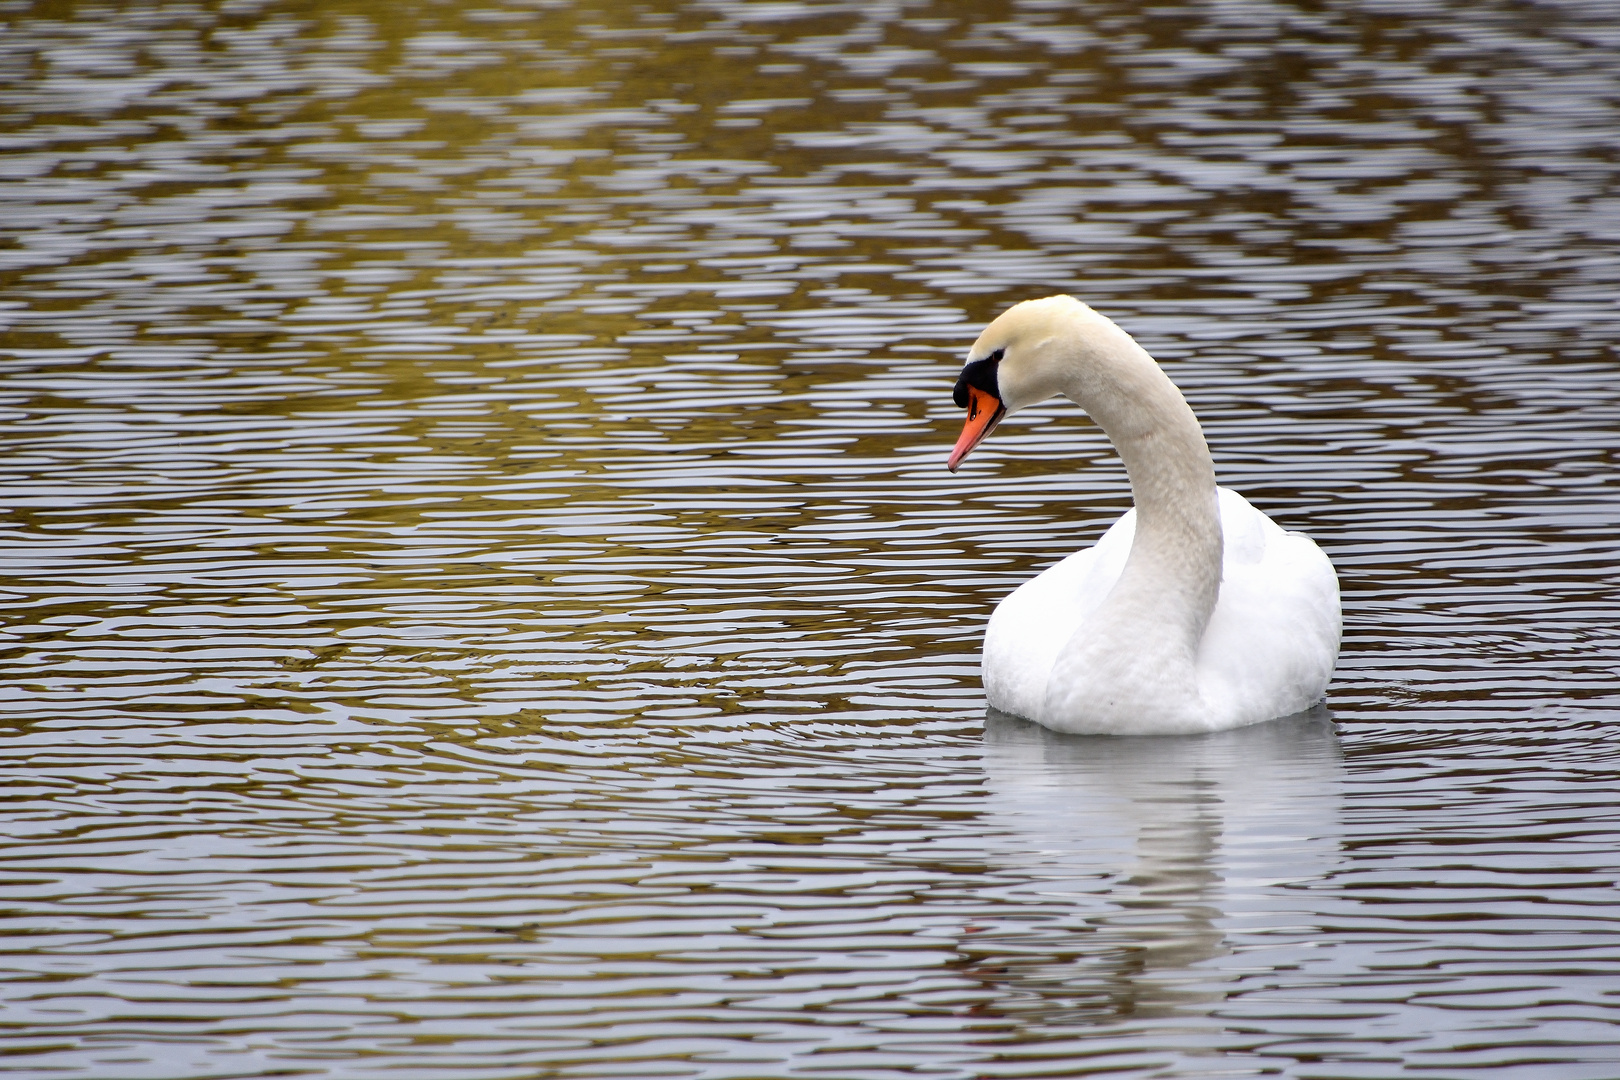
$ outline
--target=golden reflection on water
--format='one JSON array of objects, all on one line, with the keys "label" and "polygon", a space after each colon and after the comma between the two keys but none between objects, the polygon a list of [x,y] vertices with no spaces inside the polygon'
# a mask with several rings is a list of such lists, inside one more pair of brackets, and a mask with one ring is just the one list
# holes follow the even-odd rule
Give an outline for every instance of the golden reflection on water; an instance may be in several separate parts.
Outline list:
[{"label": "golden reflection on water", "polygon": [[[1388,1075],[1391,1060],[1452,1075],[1588,1076],[1612,1046],[1615,613],[1615,38],[1601,5],[1123,4],[476,3],[0,4],[0,583],[7,774],[0,1036],[14,1071],[100,1077],[282,1075],[680,1076]],[[984,714],[976,647],[989,607],[1015,583],[1096,535],[1128,503],[1122,472],[1099,432],[1058,404],[1020,414],[955,477],[942,464],[959,418],[948,391],[967,344],[1009,302],[1069,290],[1115,316],[1165,364],[1203,419],[1222,479],[1331,552],[1345,585],[1347,634],[1332,716],[1191,742],[1070,740]]]}]

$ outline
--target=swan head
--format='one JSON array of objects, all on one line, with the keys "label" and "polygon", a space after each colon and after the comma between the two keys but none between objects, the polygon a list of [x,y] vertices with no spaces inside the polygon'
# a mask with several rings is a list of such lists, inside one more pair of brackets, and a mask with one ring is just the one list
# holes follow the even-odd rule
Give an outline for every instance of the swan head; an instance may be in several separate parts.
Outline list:
[{"label": "swan head", "polygon": [[1006,415],[1062,393],[1070,366],[1064,363],[1063,343],[1074,335],[1076,322],[1096,313],[1073,297],[1059,295],[1015,304],[989,324],[969,350],[967,361],[954,387],[954,403],[968,411],[963,430],[946,463],[954,473],[967,455],[995,429]]}]

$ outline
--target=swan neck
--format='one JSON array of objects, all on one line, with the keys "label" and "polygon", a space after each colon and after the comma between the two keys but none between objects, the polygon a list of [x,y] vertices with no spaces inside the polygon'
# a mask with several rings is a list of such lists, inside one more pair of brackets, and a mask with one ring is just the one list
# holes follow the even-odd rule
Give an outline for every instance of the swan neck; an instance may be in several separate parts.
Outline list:
[{"label": "swan neck", "polygon": [[1189,656],[1195,653],[1219,592],[1223,548],[1213,463],[1200,426],[1184,397],[1149,354],[1111,321],[1087,309],[1084,331],[1075,337],[1065,393],[1092,417],[1109,437],[1126,467],[1137,515],[1133,545],[1113,602],[1134,608],[1158,626],[1178,627]]}]

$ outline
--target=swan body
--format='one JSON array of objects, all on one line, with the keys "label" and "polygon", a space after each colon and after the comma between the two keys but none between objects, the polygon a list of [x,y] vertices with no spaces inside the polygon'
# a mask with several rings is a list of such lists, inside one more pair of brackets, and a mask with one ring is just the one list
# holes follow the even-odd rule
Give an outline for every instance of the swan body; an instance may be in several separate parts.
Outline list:
[{"label": "swan body", "polygon": [[1176,734],[1223,730],[1301,712],[1321,700],[1336,663],[1341,631],[1338,583],[1330,561],[1308,537],[1282,529],[1235,491],[1217,487],[1203,432],[1181,394],[1149,355],[1115,324],[1073,298],[1061,296],[1017,304],[992,323],[975,343],[957,386],[957,399],[970,413],[949,463],[953,470],[1006,414],[1053,396],[1064,395],[1085,409],[1110,437],[1126,466],[1136,504],[1091,547],[1074,553],[1016,589],[997,606],[987,628],[983,653],[984,686],[991,706],[1065,733]]}]

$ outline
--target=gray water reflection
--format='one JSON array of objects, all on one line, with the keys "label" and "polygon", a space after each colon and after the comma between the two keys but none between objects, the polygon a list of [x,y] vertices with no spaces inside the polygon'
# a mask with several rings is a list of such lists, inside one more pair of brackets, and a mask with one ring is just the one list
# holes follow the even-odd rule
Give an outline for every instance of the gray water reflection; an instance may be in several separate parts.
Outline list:
[{"label": "gray water reflection", "polygon": [[[1620,541],[1617,239],[1620,42],[1608,3],[1064,3],[530,2],[103,4],[0,2],[0,850],[0,1048],[18,1076],[152,1077],[1173,1075],[1613,1077],[1616,1059]],[[990,605],[1016,583],[1099,533],[1127,502],[1119,466],[1095,429],[1060,405],[1020,414],[955,477],[940,464],[960,419],[947,391],[976,328],[1013,300],[1071,290],[1118,318],[1162,360],[1202,416],[1222,480],[1325,547],[1342,573],[1348,634],[1329,702],[1339,734],[1308,721],[1182,744],[1061,741],[984,716],[976,647]]]},{"label": "gray water reflection", "polygon": [[1338,864],[1343,841],[1342,766],[1337,737],[1327,711],[1203,739],[1102,739],[1059,736],[1019,719],[992,712],[985,729],[986,825],[1006,833],[991,845],[990,860],[1024,882],[1013,892],[1051,907],[1051,924],[1008,934],[1010,914],[972,939],[976,949],[997,959],[979,964],[980,973],[1000,964],[998,982],[1038,996],[1042,1018],[1157,1019],[1212,1009],[1241,993],[1257,954],[1272,964],[1284,948],[1308,948],[1318,911],[1310,896]]}]

